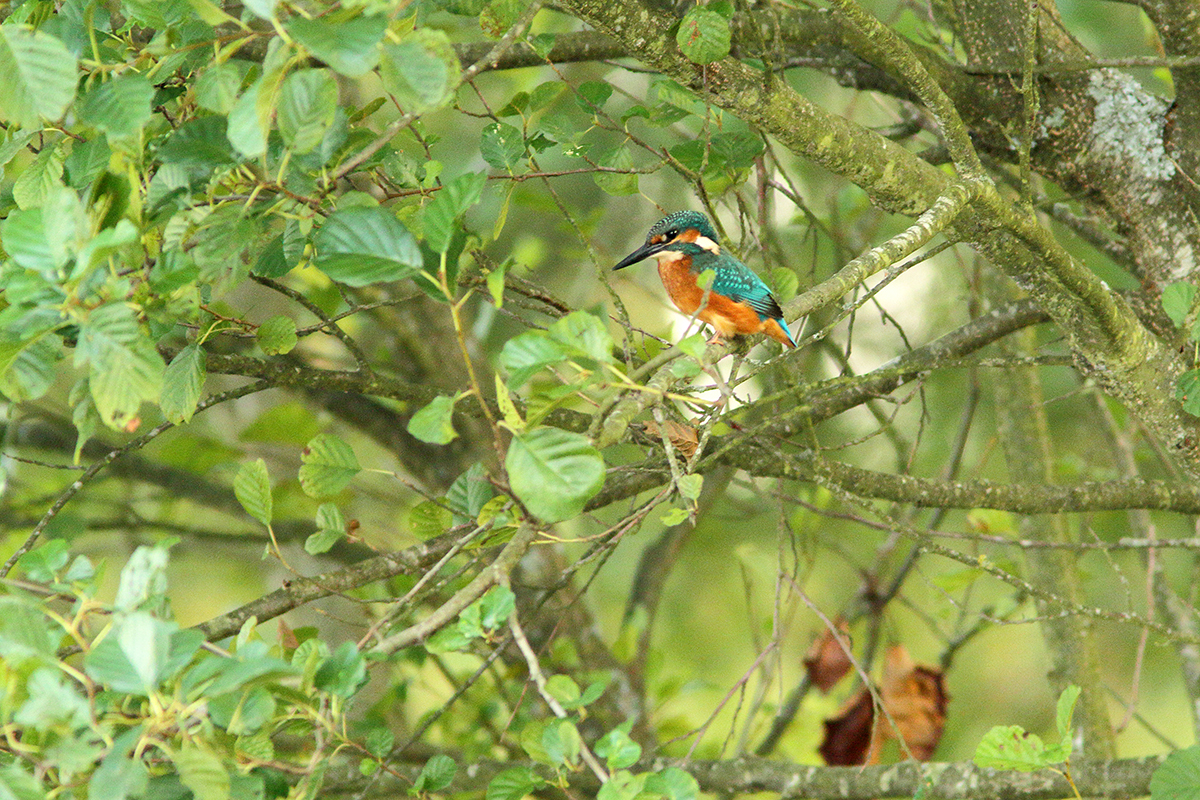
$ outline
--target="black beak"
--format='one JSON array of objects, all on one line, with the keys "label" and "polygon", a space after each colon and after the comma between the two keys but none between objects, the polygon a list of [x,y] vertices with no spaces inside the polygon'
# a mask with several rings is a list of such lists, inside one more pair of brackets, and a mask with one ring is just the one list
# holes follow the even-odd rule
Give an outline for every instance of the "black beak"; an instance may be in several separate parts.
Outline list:
[{"label": "black beak", "polygon": [[663,242],[655,244],[647,243],[630,254],[620,261],[613,269],[613,271],[619,270],[634,264],[659,252],[665,249],[667,243]]}]

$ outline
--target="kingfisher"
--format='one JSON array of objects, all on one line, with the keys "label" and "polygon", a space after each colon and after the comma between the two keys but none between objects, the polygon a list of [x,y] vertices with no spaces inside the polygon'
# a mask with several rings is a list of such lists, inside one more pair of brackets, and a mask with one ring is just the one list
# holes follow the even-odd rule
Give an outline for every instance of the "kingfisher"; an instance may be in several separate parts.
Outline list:
[{"label": "kingfisher", "polygon": [[[613,269],[619,270],[650,257],[657,259],[660,278],[672,302],[684,315],[694,316],[717,330],[711,342],[728,336],[764,333],[789,348],[796,348],[796,342],[784,319],[780,305],[764,282],[748,267],[735,257],[723,251],[717,241],[717,235],[707,217],[698,212],[686,210],[667,215],[652,226],[643,245],[618,263]],[[710,289],[701,288],[697,279],[704,270],[713,270],[714,276]]]}]

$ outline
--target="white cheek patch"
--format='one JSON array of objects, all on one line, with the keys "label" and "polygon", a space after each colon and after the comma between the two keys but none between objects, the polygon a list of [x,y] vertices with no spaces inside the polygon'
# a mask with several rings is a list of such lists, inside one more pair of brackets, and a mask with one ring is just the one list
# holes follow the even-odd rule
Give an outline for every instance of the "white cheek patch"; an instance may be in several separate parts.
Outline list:
[{"label": "white cheek patch", "polygon": [[704,249],[714,254],[720,254],[720,248],[717,243],[705,236],[697,236],[694,243]]}]

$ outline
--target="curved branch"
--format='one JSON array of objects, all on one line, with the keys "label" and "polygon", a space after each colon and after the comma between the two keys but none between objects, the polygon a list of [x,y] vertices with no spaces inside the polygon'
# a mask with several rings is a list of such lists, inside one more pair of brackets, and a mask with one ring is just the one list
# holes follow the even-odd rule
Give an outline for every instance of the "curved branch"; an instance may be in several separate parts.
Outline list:
[{"label": "curved branch", "polygon": [[[1104,761],[1071,761],[1072,786],[1062,773],[1046,769],[1033,773],[984,769],[967,762],[941,763],[904,762],[897,764],[856,767],[832,767],[810,766],[756,757],[680,762],[668,758],[649,759],[632,766],[632,770],[661,770],[671,766],[683,769],[695,778],[703,792],[729,794],[769,792],[785,797],[819,797],[825,800],[864,800],[920,796],[933,800],[971,800],[982,797],[1048,800],[1075,795],[1075,788],[1085,797],[1132,797],[1148,795],[1151,775],[1161,763],[1161,756]],[[500,771],[517,766],[514,762],[476,759],[469,770],[458,770],[449,792],[481,792]],[[371,797],[391,796],[411,785],[423,765],[393,765],[397,773],[373,779]],[[361,777],[356,764],[331,769],[322,793],[343,795],[360,792],[368,779]],[[593,792],[600,787],[594,776],[585,772],[569,773],[571,787],[583,792]],[[555,778],[550,768],[534,763],[526,765],[549,781]]]}]

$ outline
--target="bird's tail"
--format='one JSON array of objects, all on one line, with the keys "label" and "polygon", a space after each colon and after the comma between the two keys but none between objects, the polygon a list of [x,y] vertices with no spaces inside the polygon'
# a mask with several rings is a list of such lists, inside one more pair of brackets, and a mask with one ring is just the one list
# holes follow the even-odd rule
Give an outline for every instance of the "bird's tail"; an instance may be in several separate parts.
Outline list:
[{"label": "bird's tail", "polygon": [[764,332],[772,338],[778,341],[788,348],[795,348],[797,344],[786,322],[782,318],[769,320],[764,327]]}]

